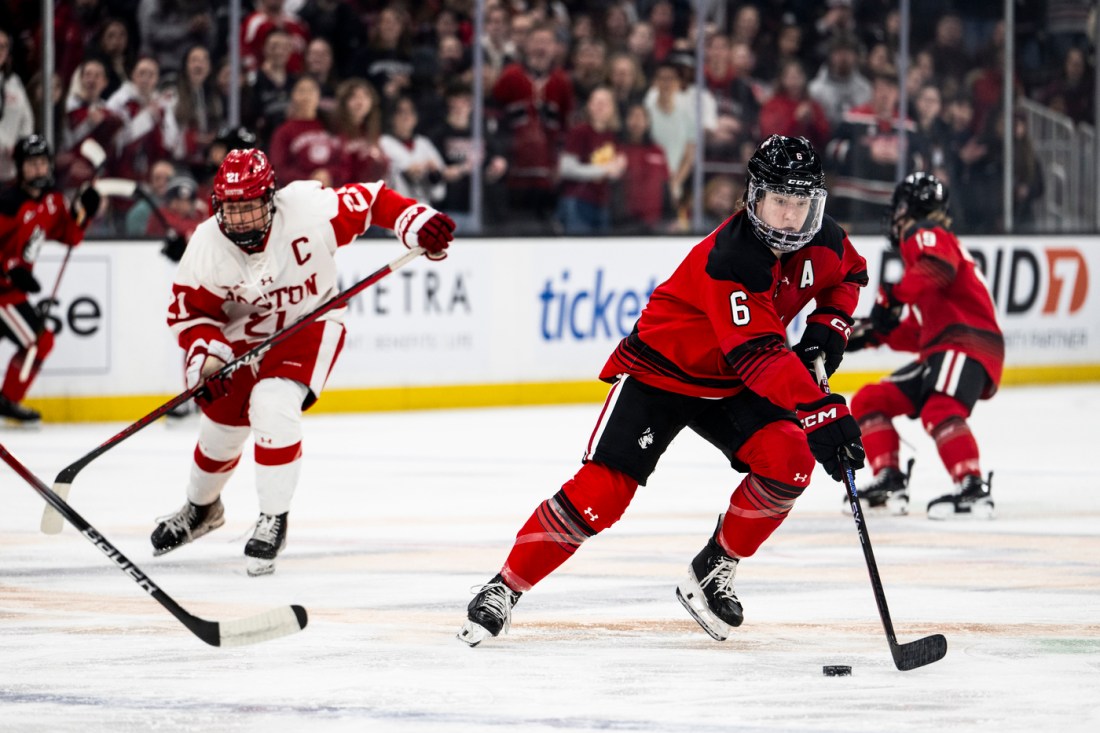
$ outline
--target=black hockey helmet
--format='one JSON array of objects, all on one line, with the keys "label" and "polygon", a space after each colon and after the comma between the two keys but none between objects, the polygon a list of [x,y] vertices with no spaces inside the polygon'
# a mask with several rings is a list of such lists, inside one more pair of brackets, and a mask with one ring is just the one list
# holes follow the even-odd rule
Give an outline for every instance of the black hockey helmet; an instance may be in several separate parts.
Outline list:
[{"label": "black hockey helmet", "polygon": [[[820,160],[809,141],[803,137],[790,137],[774,134],[758,146],[748,164],[748,182],[745,199],[748,216],[758,236],[771,247],[784,252],[795,251],[808,243],[819,232],[823,220],[826,194],[823,169]],[[768,194],[799,200],[799,208],[805,208],[805,216],[798,228],[772,226],[759,216],[758,205]]]},{"label": "black hockey helmet", "polygon": [[920,220],[935,212],[946,212],[949,195],[946,185],[933,174],[922,171],[917,171],[906,176],[896,187],[893,193],[888,214],[888,230],[887,234],[892,246],[897,247],[901,234],[898,230],[898,222],[908,218]]},{"label": "black hockey helmet", "polygon": [[[53,184],[53,157],[51,148],[47,140],[41,135],[34,133],[18,140],[13,151],[13,157],[17,170],[17,180],[22,184],[39,189],[50,188]],[[38,176],[29,180],[24,178],[23,165],[28,159],[43,156],[48,159],[50,166],[50,172],[43,176]]]},{"label": "black hockey helmet", "polygon": [[225,146],[227,152],[233,150],[237,150],[250,149],[258,147],[257,136],[245,126],[239,126],[235,127],[224,127],[219,130],[214,142]]}]

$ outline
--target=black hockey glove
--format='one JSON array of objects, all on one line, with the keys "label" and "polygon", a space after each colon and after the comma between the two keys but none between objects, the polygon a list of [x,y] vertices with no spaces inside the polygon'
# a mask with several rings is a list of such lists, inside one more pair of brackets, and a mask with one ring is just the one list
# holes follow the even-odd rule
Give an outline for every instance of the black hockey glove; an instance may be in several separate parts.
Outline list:
[{"label": "black hockey glove", "polygon": [[70,208],[70,214],[79,227],[85,227],[98,212],[101,200],[99,192],[93,186],[87,185],[79,191]]},{"label": "black hockey glove", "polygon": [[814,375],[814,362],[819,355],[823,358],[827,375],[831,376],[840,365],[851,331],[852,318],[836,313],[814,311],[807,319],[807,324],[800,342],[791,349],[799,356],[810,372]]},{"label": "black hockey glove", "polygon": [[844,398],[837,394],[830,394],[815,402],[798,406],[797,414],[806,433],[809,446],[815,458],[836,481],[842,481],[844,473],[841,466],[842,457],[853,471],[863,468],[865,460],[865,451],[861,441],[861,432],[858,424],[849,412]]},{"label": "black hockey glove", "polygon": [[7,275],[13,285],[18,289],[29,294],[34,294],[41,291],[41,286],[30,270],[22,267],[17,267],[8,271]]},{"label": "black hockey glove", "polygon": [[862,318],[857,320],[852,328],[852,332],[846,346],[846,351],[851,352],[858,351],[870,347],[877,347],[883,343],[881,336],[874,328],[870,318]]},{"label": "black hockey glove", "polygon": [[173,262],[179,263],[187,246],[187,240],[173,229],[169,229],[165,237],[165,242],[160,252]]},{"label": "black hockey glove", "polygon": [[870,317],[874,330],[883,335],[888,334],[899,326],[904,305],[893,296],[893,284],[883,283],[880,288],[876,301],[871,311]]}]

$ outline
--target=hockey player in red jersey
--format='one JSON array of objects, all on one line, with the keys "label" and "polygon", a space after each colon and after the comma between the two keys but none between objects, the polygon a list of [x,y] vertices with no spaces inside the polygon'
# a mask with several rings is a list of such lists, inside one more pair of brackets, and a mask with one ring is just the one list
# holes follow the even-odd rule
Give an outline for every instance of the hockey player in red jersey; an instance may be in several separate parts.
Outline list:
[{"label": "hockey player in red jersey", "polygon": [[[613,385],[586,449],[583,466],[555,495],[540,504],[521,529],[501,571],[474,596],[458,639],[472,646],[507,629],[517,599],[574,554],[583,541],[615,524],[674,437],[687,426],[716,446],[736,470],[748,473],[737,487],[709,542],[691,563],[676,596],[709,635],[721,641],[743,620],[743,611],[732,585],[739,560],[752,556],[784,519],[808,484],[816,459],[839,482],[842,455],[854,469],[864,465],[858,426],[840,395],[823,395],[807,368],[820,355],[833,370],[842,357],[860,287],[867,282],[865,262],[852,248],[843,230],[824,213],[824,178],[818,157],[807,140],[774,135],[761,144],[751,159],[744,206],[695,247],[669,278],[653,293],[632,333],[620,342],[599,376]],[[785,324],[811,299],[817,303],[804,337],[793,351],[785,346]]]},{"label": "hockey player in red jersey", "polygon": [[255,476],[260,515],[246,548],[249,575],[273,573],[275,558],[286,544],[288,512],[301,467],[302,446],[301,413],[318,399],[344,343],[343,308],[332,310],[298,333],[274,346],[257,361],[223,379],[211,379],[224,365],[337,295],[336,249],[352,242],[371,225],[392,229],[405,247],[423,247],[432,260],[444,259],[455,226],[448,216],[388,189],[383,182],[349,184],[338,189],[325,188],[315,181],[294,182],[277,191],[274,170],[261,150],[232,150],[224,159],[215,178],[212,200],[214,216],[199,225],[184,252],[174,284],[167,320],[184,351],[187,385],[204,384],[198,437],[184,506],[161,521],[150,536],[155,554],[164,554],[224,524],[221,491],[239,460],[250,431],[254,437]]},{"label": "hockey player in red jersey", "polygon": [[[41,285],[32,272],[43,242],[48,239],[73,247],[83,240],[85,228],[98,209],[100,197],[92,187],[83,188],[70,206],[54,183],[52,152],[47,141],[41,135],[33,134],[18,140],[13,155],[17,171],[16,183],[0,193],[0,335],[15,342],[17,351],[9,363],[0,393],[0,416],[24,424],[37,423],[41,416],[37,411],[20,404],[54,344],[53,332],[43,327],[43,316],[28,300],[28,296],[41,292]],[[24,370],[24,362],[33,348],[34,355],[30,370]]]},{"label": "hockey player in red jersey", "polygon": [[[853,396],[851,412],[860,422],[874,481],[859,493],[870,506],[883,506],[898,514],[908,513],[908,476],[899,467],[899,438],[891,419],[901,415],[918,419],[936,444],[940,456],[957,489],[928,503],[928,517],[940,519],[959,514],[992,517],[993,507],[988,480],[982,481],[978,446],[966,421],[978,400],[991,398],[998,388],[1003,370],[1004,341],[990,293],[973,260],[951,230],[947,187],[933,175],[919,171],[908,176],[895,188],[890,209],[889,242],[900,254],[905,273],[897,284],[883,284],[869,318],[859,320],[847,348],[851,351],[882,344],[896,350],[918,352],[919,358],[878,383],[863,387]],[[904,319],[900,318],[906,305],[910,311]]]}]

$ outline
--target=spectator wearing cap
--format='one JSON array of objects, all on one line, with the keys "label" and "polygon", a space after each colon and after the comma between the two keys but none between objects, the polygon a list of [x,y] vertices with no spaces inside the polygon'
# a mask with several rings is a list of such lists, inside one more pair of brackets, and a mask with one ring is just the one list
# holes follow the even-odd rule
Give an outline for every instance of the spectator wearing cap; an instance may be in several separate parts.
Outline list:
[{"label": "spectator wearing cap", "polygon": [[774,133],[789,137],[806,137],[816,150],[823,150],[829,139],[830,125],[822,106],[807,94],[806,73],[800,61],[792,58],[784,61],[780,70],[776,92],[763,106],[760,113],[760,136],[765,139]]},{"label": "spectator wearing cap", "polygon": [[160,208],[160,214],[150,216],[147,224],[146,235],[156,238],[166,237],[170,228],[186,241],[190,238],[194,231],[209,215],[207,208],[197,197],[197,185],[194,179],[186,176],[175,176],[168,183],[164,198],[164,204]]},{"label": "spectator wearing cap", "polygon": [[808,87],[809,95],[821,105],[831,125],[839,125],[848,110],[865,104],[871,99],[872,87],[871,83],[860,71],[858,65],[859,44],[855,36],[848,34],[841,34],[834,37],[830,43],[826,63],[822,65],[817,74]]},{"label": "spectator wearing cap", "polygon": [[903,155],[903,145],[898,129],[904,127],[907,134],[903,171],[926,170],[929,163],[926,149],[912,120],[899,121],[897,107],[899,95],[897,73],[885,72],[876,75],[873,81],[871,101],[848,111],[825,149],[826,162],[834,175],[830,190],[831,215],[854,228],[863,227],[863,232],[879,226],[882,211],[890,202],[894,190],[899,158]]},{"label": "spectator wearing cap", "polygon": [[[150,221],[154,206],[162,208],[166,200],[169,185],[177,176],[176,169],[170,160],[164,159],[154,162],[150,168],[144,184],[144,191],[148,196],[138,197],[125,213],[124,229],[126,236],[139,237],[147,236]],[[111,199],[112,206],[116,205],[116,199]]]}]

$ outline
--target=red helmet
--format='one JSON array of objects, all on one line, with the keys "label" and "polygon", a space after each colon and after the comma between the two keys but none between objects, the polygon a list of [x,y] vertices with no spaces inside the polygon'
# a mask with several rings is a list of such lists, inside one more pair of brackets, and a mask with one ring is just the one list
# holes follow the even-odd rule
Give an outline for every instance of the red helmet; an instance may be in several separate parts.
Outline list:
[{"label": "red helmet", "polygon": [[[275,209],[274,200],[276,181],[274,171],[264,153],[256,149],[231,150],[222,162],[216,175],[211,198],[215,216],[221,230],[229,239],[248,253],[262,251],[271,226]],[[247,211],[234,211],[227,223],[224,207],[226,202],[242,202],[259,200],[262,204]]]}]

